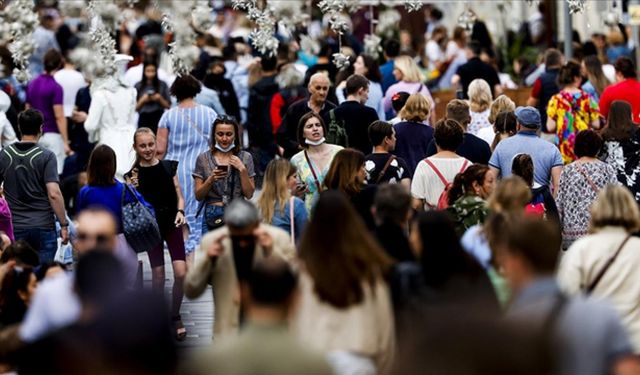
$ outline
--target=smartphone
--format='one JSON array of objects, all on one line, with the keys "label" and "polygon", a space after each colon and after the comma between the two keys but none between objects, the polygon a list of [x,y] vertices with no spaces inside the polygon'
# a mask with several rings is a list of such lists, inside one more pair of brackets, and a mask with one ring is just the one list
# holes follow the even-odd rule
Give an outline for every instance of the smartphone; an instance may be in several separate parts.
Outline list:
[{"label": "smartphone", "polygon": [[228,172],[229,166],[227,165],[218,165],[216,169],[220,170],[221,171]]},{"label": "smartphone", "polygon": [[155,90],[150,90],[152,89],[148,90],[147,90],[146,94],[149,95],[153,95],[155,94]]}]

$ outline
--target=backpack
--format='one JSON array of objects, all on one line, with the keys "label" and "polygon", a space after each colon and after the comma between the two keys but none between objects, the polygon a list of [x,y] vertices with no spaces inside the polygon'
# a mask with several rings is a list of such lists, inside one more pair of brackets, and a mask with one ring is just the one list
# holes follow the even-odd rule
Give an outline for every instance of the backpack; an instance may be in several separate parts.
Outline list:
[{"label": "backpack", "polygon": [[[446,210],[449,206],[448,200],[448,196],[452,183],[447,181],[439,170],[427,157],[426,159],[424,159],[425,163],[431,167],[431,168],[436,174],[438,176],[445,187],[439,198],[436,206],[431,208],[435,208],[438,210]],[[468,165],[468,160],[465,160],[458,174],[464,172]]]},{"label": "backpack", "polygon": [[525,213],[531,215],[539,217],[545,219],[546,217],[546,208],[544,202],[544,197],[542,193],[540,193],[535,195],[531,201],[525,206]]},{"label": "backpack", "polygon": [[344,124],[344,121],[336,119],[335,112],[335,108],[334,110],[329,111],[330,119],[326,136],[327,143],[348,147],[348,138]]}]

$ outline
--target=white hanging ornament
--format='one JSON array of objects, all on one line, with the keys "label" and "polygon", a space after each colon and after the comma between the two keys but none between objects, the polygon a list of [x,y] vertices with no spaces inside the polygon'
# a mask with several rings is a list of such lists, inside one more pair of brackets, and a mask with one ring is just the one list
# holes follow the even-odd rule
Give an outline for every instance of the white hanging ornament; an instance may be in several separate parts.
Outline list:
[{"label": "white hanging ornament", "polygon": [[469,8],[467,8],[458,18],[458,25],[463,28],[467,31],[471,31],[477,19],[477,17],[475,13]]},{"label": "white hanging ornament", "polygon": [[412,12],[421,10],[423,6],[423,1],[421,0],[405,0],[405,4],[404,5],[406,10],[410,13]]},{"label": "white hanging ornament", "polygon": [[339,69],[345,68],[349,66],[350,64],[349,57],[346,55],[340,52],[341,53],[336,53],[332,55],[333,57],[333,62],[335,66]]},{"label": "white hanging ornament", "polygon": [[364,53],[376,59],[379,57],[382,50],[381,44],[382,40],[380,37],[374,34],[369,34],[364,36]]},{"label": "white hanging ornament", "polygon": [[570,14],[583,13],[585,10],[586,4],[586,0],[566,0],[569,6],[569,10]]}]

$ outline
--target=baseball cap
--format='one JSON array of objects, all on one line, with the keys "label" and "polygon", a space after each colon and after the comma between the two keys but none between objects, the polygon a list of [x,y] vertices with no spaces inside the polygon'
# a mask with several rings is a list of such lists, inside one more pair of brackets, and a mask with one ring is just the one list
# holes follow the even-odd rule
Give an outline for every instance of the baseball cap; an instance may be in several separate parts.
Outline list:
[{"label": "baseball cap", "polygon": [[530,106],[522,107],[523,106],[515,108],[515,113],[518,123],[525,127],[535,129],[540,127],[541,123],[541,119],[539,111],[535,108]]}]

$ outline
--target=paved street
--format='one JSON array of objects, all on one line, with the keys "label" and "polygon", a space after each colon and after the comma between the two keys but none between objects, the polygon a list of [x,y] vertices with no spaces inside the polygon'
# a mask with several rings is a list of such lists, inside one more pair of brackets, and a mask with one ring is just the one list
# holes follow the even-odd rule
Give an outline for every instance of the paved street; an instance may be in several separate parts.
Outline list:
[{"label": "paved street", "polygon": [[[212,338],[213,308],[211,288],[209,285],[206,290],[200,298],[195,300],[184,299],[181,311],[183,322],[187,330],[187,339],[179,344],[179,346],[189,352],[195,349],[210,345]],[[165,271],[166,277],[165,292],[168,297],[171,291],[173,276],[170,258],[165,250]],[[143,260],[144,275],[143,279],[145,287],[150,287],[151,283],[151,273],[147,255],[145,253],[139,255],[139,259]]]}]

